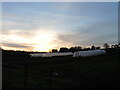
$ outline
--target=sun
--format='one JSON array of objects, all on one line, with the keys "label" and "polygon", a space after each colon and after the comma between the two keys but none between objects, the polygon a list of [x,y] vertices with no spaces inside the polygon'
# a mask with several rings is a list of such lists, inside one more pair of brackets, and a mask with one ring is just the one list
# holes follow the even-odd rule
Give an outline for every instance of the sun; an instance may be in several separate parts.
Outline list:
[{"label": "sun", "polygon": [[53,48],[53,44],[50,43],[54,40],[55,36],[55,34],[51,32],[40,32],[37,36],[32,39],[34,40],[32,40],[35,45],[33,46],[35,50],[45,52],[49,52],[49,50]]},{"label": "sun", "polygon": [[50,52],[48,51],[52,48],[47,46],[48,45],[35,45],[34,48],[35,46],[34,50],[36,51],[45,52]]}]

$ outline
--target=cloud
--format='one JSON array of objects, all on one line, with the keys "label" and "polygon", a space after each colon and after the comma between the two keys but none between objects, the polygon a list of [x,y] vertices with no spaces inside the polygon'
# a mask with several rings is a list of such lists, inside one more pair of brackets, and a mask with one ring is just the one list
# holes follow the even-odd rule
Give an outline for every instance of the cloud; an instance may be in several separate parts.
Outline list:
[{"label": "cloud", "polygon": [[[99,15],[97,14],[92,11],[88,11],[90,9],[86,8],[87,9],[81,7],[80,5],[76,6],[77,9],[76,10],[74,5],[70,5],[73,3],[65,4],[67,3],[62,4],[59,4],[59,6],[52,6],[52,7],[56,8],[52,10],[48,8],[48,11],[47,12],[45,8],[46,6],[44,8],[39,10],[37,9],[31,11],[31,9],[22,9],[22,7],[21,6],[21,11],[13,12],[8,9],[9,12],[5,11],[3,13],[3,32],[2,34],[3,38],[3,42],[7,44],[4,45],[9,46],[13,46],[17,47],[21,48],[26,46],[26,49],[29,44],[30,44],[33,43],[38,45],[38,49],[39,47],[39,45],[44,46],[50,46],[54,47],[67,46],[69,47],[73,45],[84,45],[82,46],[94,44],[98,45],[99,44],[103,44],[103,42],[115,42],[117,41],[116,36],[117,38],[117,32],[118,28],[117,23],[117,17],[113,17],[118,13],[108,11],[110,12],[109,13],[101,13],[98,9],[97,13],[98,12],[101,14]],[[28,45],[25,45],[22,44],[23,42],[28,44]],[[72,11],[75,11],[75,13],[72,13]],[[87,13],[85,13],[86,11],[87,10]],[[80,11],[77,10],[81,9],[80,10]],[[48,7],[49,7],[49,5],[47,6]],[[90,15],[87,14],[89,13]],[[46,39],[44,38],[47,37]],[[49,39],[48,41],[46,40]],[[42,35],[42,39],[41,37]]]},{"label": "cloud", "polygon": [[89,19],[85,16],[72,16],[68,14],[69,15],[62,13],[56,13],[50,12],[36,11],[32,11],[32,12],[28,10],[25,12],[30,15],[27,16],[21,13],[19,16],[19,14],[9,13],[4,11],[3,14],[3,30],[17,29],[26,30],[36,29],[42,27],[49,26],[62,28],[60,27],[73,26],[76,24],[73,25],[73,21],[75,23],[77,23],[76,20],[78,21],[80,20]]},{"label": "cloud", "polygon": [[[92,37],[88,34],[89,35],[85,34],[87,35],[83,35],[78,32],[79,33],[71,34],[73,33],[69,34],[62,34],[62,33],[58,35],[58,41],[65,42],[63,44],[66,44],[66,46],[68,42],[69,43],[74,46],[78,46],[76,45],[81,46],[82,46],[82,47],[94,45],[101,46],[105,43],[112,44],[117,43],[118,39],[116,35],[117,35],[117,33],[113,33],[105,34],[98,36],[100,35]],[[62,46],[62,42],[61,44]]]},{"label": "cloud", "polygon": [[57,38],[65,42],[74,43],[76,41],[80,40],[84,40],[84,37],[88,36],[87,35],[87,34],[76,32],[65,32],[63,33],[58,33],[57,36],[58,34]]},{"label": "cloud", "polygon": [[117,43],[118,39],[117,37],[117,33],[110,33],[108,34],[104,34],[99,36],[91,37],[93,38],[90,37],[89,39],[83,40],[79,42],[76,42],[74,43],[78,45],[81,44],[85,46],[96,45],[101,46],[105,43],[112,44]]},{"label": "cloud", "polygon": [[28,48],[29,49],[33,47],[29,45],[20,44],[8,43],[2,43],[2,46],[8,47],[21,48],[27,49]]},{"label": "cloud", "polygon": [[96,21],[89,23],[91,24],[84,25],[79,27],[74,30],[70,30],[75,32],[66,33],[62,33],[58,34],[58,38],[57,36],[58,39],[63,41],[64,42],[72,43],[74,45],[80,45],[84,46],[95,45],[102,45],[104,43],[116,43],[118,40],[118,26],[117,21],[116,19],[113,19],[109,20],[94,20]]},{"label": "cloud", "polygon": [[4,30],[2,33],[3,38],[9,37],[9,39],[13,36],[15,36],[20,37],[24,39],[27,38],[32,39],[35,35],[36,37],[36,31],[34,30],[29,30],[31,31],[26,30],[22,30],[16,29],[18,30],[14,29],[12,30]]}]

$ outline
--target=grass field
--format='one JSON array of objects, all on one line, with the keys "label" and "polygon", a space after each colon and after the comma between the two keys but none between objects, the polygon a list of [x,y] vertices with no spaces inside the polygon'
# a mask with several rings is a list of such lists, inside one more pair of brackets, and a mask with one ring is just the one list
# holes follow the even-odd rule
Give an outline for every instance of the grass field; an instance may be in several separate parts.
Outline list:
[{"label": "grass field", "polygon": [[2,61],[2,86],[3,90],[5,88],[119,88],[119,83],[120,77],[119,70],[120,72],[119,63],[119,58],[120,48],[116,48],[118,49],[110,49],[106,50],[108,54],[104,55],[97,56],[91,57],[86,57],[82,58],[82,57],[73,58],[72,56],[60,57],[54,57],[44,58],[36,57],[38,58],[29,57],[28,52],[17,52],[3,51],[2,56],[3,54]]}]

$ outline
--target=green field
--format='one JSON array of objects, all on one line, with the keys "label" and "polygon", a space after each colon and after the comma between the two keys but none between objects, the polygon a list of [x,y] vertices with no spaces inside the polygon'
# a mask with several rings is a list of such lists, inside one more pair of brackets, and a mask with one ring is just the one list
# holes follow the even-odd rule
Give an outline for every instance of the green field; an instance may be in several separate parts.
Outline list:
[{"label": "green field", "polygon": [[116,48],[118,49],[110,49],[106,50],[108,54],[104,55],[97,56],[91,57],[81,57],[73,58],[72,56],[60,57],[38,58],[39,57],[36,58],[30,57],[28,52],[3,51],[2,56],[3,54],[2,61],[2,86],[3,90],[5,88],[119,88],[119,83],[120,77],[119,70],[120,72],[119,63],[120,48]]}]

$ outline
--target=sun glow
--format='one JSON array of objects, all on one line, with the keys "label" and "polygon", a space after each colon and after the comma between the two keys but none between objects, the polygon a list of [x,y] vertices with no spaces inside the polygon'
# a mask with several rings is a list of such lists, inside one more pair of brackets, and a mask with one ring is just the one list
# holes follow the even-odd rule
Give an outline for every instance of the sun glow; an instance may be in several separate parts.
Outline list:
[{"label": "sun glow", "polygon": [[[72,43],[64,42],[63,41],[58,39],[58,33],[55,29],[51,28],[40,28],[40,29],[29,31],[24,31],[21,33],[20,34],[21,30],[10,30],[7,34],[3,34],[2,37],[2,43],[3,41],[2,47],[3,49],[12,50],[10,49],[15,50],[19,50],[32,51],[47,52],[48,52],[53,49],[58,49],[58,51],[60,47],[65,46],[67,47],[68,45],[69,47],[74,45]],[[63,32],[58,32],[61,33],[65,33]]]},{"label": "sun glow", "polygon": [[[54,43],[50,43],[55,39],[56,35],[56,32],[48,30],[35,30],[34,35],[29,38],[25,37],[21,34],[17,34],[15,33],[7,35],[3,35],[3,37],[2,35],[3,41],[5,44],[2,45],[2,48],[4,49],[11,50],[9,49],[16,50],[25,50],[29,51],[30,50],[34,51],[47,52],[51,49],[54,48]],[[8,45],[10,45],[11,44],[11,40],[13,45],[14,43],[14,46],[17,45],[19,45],[19,47],[15,46],[17,47],[5,46]],[[21,48],[20,46],[21,44]],[[27,47],[24,47],[25,46]]]},{"label": "sun glow", "polygon": [[53,42],[51,41],[54,40],[55,36],[54,38],[55,34],[56,33],[50,32],[40,32],[39,35],[33,38],[34,41],[33,42],[37,45],[34,45],[35,50],[40,51],[47,51],[48,52],[52,47],[53,49],[53,45],[49,43]]}]

